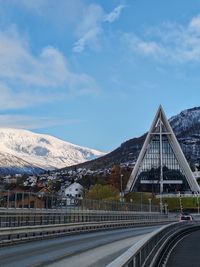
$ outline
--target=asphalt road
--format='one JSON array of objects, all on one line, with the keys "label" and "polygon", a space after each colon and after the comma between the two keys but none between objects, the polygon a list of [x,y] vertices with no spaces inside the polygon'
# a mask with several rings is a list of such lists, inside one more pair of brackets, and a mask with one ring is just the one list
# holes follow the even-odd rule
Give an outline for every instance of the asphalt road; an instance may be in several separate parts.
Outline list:
[{"label": "asphalt road", "polygon": [[186,236],[178,242],[174,249],[172,251],[169,257],[167,262],[166,267],[200,267],[200,231],[196,231]]},{"label": "asphalt road", "polygon": [[0,248],[0,266],[5,267],[50,266],[80,267],[93,266],[97,267],[100,266],[104,266],[113,260],[126,250],[145,235],[160,227],[161,226],[147,226],[145,227],[137,227],[125,229],[120,229],[74,235],[45,240],[37,241],[15,245],[10,247]]}]

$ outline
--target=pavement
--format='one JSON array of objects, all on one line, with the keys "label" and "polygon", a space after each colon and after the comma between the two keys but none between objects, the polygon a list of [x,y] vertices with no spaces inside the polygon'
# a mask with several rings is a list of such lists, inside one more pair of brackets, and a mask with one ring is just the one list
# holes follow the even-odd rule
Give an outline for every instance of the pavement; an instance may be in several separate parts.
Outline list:
[{"label": "pavement", "polygon": [[15,245],[8,247],[0,248],[0,267],[32,267],[41,266],[78,267],[105,266],[142,238],[147,234],[159,228],[161,226],[147,226],[143,227],[138,227],[121,229],[102,231],[98,232],[84,233],[76,235],[72,235],[51,239],[31,242]]}]

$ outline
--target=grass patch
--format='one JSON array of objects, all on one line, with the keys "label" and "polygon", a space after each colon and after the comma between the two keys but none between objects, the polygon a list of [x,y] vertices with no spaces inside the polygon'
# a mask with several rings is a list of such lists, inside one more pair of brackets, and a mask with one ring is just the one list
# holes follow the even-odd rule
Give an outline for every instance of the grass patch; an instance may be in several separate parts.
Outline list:
[{"label": "grass patch", "polygon": [[[160,205],[160,199],[155,197],[156,196],[151,193],[145,192],[131,192],[125,196],[126,202],[130,202],[132,198],[132,203],[135,204],[144,204],[148,205],[149,203],[149,199],[151,199],[151,203],[154,205]],[[198,210],[198,200],[196,196],[192,197],[181,197],[181,201],[183,209],[183,211],[193,212],[197,212]],[[169,212],[170,211],[175,211],[180,212],[180,201],[179,197],[173,197],[171,198],[163,198],[163,203],[166,204],[167,204]],[[200,196],[199,198],[199,204],[200,202]]]}]

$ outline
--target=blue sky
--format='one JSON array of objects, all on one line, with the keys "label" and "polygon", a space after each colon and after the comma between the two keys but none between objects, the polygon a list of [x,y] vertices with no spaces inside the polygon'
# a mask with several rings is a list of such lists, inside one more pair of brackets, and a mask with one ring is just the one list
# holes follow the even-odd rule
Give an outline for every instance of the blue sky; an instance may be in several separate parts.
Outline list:
[{"label": "blue sky", "polygon": [[112,150],[128,139],[141,135],[149,128],[158,106],[162,104],[168,117],[176,114],[185,109],[199,106],[200,92],[200,2],[184,0],[169,1],[151,0],[101,0],[97,1],[83,0],[0,0],[0,126],[29,129],[39,133],[46,133],[77,144],[107,151]]}]

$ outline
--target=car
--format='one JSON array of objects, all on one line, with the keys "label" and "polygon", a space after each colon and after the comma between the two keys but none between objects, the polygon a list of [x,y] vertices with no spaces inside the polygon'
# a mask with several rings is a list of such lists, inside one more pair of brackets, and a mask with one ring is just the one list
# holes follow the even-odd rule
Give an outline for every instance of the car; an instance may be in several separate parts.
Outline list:
[{"label": "car", "polygon": [[193,221],[193,217],[190,215],[181,215],[179,218],[179,222],[189,221]]}]

